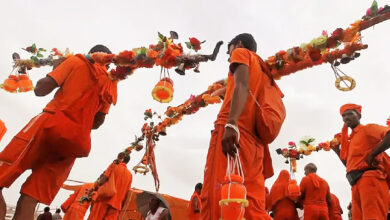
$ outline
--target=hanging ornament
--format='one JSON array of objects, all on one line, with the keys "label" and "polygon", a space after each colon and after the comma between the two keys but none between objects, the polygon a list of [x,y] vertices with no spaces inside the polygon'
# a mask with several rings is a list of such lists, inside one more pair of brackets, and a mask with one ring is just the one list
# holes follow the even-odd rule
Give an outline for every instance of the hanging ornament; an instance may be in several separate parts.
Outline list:
[{"label": "hanging ornament", "polygon": [[9,77],[5,80],[3,84],[0,85],[1,88],[8,92],[15,93],[17,93],[18,89],[18,76],[14,75],[9,75]]},{"label": "hanging ornament", "polygon": [[221,219],[226,220],[244,220],[245,208],[249,203],[246,198],[247,194],[246,188],[244,185],[244,175],[241,164],[239,153],[237,153],[234,158],[228,155],[227,166],[227,170],[225,178],[225,182],[222,186],[221,191],[221,200],[219,201],[219,205],[221,208]]},{"label": "hanging ornament", "polygon": [[[336,88],[340,90],[341,91],[349,91],[353,90],[356,86],[356,81],[351,77],[347,75],[337,67],[341,64],[340,63],[336,61],[331,64],[332,69],[334,72],[336,80],[335,83]],[[342,86],[341,84],[342,83],[346,86]],[[347,57],[343,59],[350,59]],[[342,61],[343,60],[339,61],[342,62]]]},{"label": "hanging ornament", "polygon": [[164,77],[166,78],[162,78],[156,85],[152,91],[152,95],[155,100],[160,102],[163,103],[167,103],[171,101],[173,97],[174,88],[173,87],[173,81],[168,77]]},{"label": "hanging ornament", "polygon": [[19,80],[17,84],[18,84],[18,91],[21,92],[28,92],[34,89],[33,83],[32,82],[27,74],[20,74],[19,76]]}]

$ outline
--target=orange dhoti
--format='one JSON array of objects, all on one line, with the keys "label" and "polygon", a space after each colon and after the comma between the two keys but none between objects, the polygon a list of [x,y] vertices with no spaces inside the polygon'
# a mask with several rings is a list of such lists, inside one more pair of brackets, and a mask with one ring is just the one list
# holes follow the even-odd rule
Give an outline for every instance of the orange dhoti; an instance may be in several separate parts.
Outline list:
[{"label": "orange dhoti", "polygon": [[84,220],[84,217],[87,210],[82,207],[70,207],[66,212],[62,220]]},{"label": "orange dhoti", "polygon": [[119,210],[113,208],[106,203],[104,202],[98,202],[94,203],[91,210],[91,214],[89,215],[88,220],[117,220],[119,215]]},{"label": "orange dhoti", "polygon": [[307,220],[329,220],[328,206],[318,205],[305,205],[304,208],[304,219]]},{"label": "orange dhoti", "polygon": [[32,173],[23,185],[20,192],[37,200],[42,203],[49,205],[57,194],[62,184],[67,178],[73,165],[75,158],[60,159],[55,157],[43,142],[44,133],[41,131],[46,120],[48,120],[53,115],[49,113],[41,113],[30,121],[12,140],[0,154],[0,188],[4,187],[8,187],[26,170],[31,169]]},{"label": "orange dhoti", "polygon": [[[247,219],[272,219],[266,214],[265,207],[265,186],[263,172],[263,168],[264,148],[259,141],[252,135],[247,132],[243,129],[240,129],[241,136],[239,141],[240,145],[239,153],[245,177],[244,185],[246,186],[247,192],[247,199],[250,205],[246,208],[244,217]],[[220,216],[220,209],[219,202],[221,198],[221,188],[226,173],[227,163],[227,158],[222,152],[222,139],[224,132],[224,125],[216,125],[211,138],[204,174],[204,181],[201,196],[202,209],[201,212],[201,219],[214,220],[219,220]]]},{"label": "orange dhoti", "polygon": [[295,206],[294,202],[288,198],[285,198],[277,202],[273,209],[273,219],[276,220],[299,220],[298,214]]},{"label": "orange dhoti", "polygon": [[387,214],[389,210],[389,201],[388,192],[389,188],[387,183],[380,171],[376,170],[374,171],[366,171],[356,184],[352,186],[352,215],[354,220],[369,219],[374,219],[379,220],[386,219]]}]

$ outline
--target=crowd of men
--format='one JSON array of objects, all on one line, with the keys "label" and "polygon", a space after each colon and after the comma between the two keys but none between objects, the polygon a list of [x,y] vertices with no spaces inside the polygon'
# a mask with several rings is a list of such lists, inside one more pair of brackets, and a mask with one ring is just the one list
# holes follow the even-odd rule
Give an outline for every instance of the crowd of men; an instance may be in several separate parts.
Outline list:
[{"label": "crowd of men", "polygon": [[[0,153],[0,219],[5,216],[6,204],[1,190],[5,187],[10,187],[19,176],[27,170],[33,170],[22,186],[14,218],[16,220],[27,220],[32,219],[37,203],[50,204],[69,175],[76,158],[87,156],[91,148],[90,132],[103,124],[111,104],[115,104],[117,96],[116,82],[111,80],[104,65],[92,62],[83,55],[76,55],[68,58],[60,64],[55,62],[53,71],[37,82],[34,92],[38,96],[46,96],[58,87],[54,97],[45,108],[24,127]],[[224,100],[216,120],[208,151],[204,175],[203,186],[193,196],[191,206],[194,218],[209,220],[219,220],[220,213],[221,186],[224,182],[227,166],[227,157],[240,154],[249,204],[245,212],[245,219],[270,219],[267,209],[265,180],[273,175],[273,170],[268,145],[276,137],[286,113],[278,101],[283,95],[273,79],[267,66],[257,54],[257,44],[252,35],[245,33],[236,36],[228,43],[229,71],[226,87],[221,93]],[[339,109],[344,125],[341,133],[337,134],[332,147],[346,167],[347,178],[352,187],[352,219],[386,219],[389,202],[388,196],[390,165],[389,157],[385,152],[390,146],[390,128],[374,124],[360,125],[361,106],[353,104],[346,104]],[[332,196],[326,182],[315,174],[316,168],[312,163],[305,167],[306,176],[301,182],[300,186],[305,219],[327,219],[333,215],[338,216],[341,211],[337,205],[336,197]],[[132,177],[126,165],[130,158],[125,158],[118,164],[113,163],[104,173],[105,181],[98,183],[104,188],[116,187],[116,194],[109,196],[97,196],[88,219],[116,219],[122,206],[123,199],[131,185]],[[277,199],[285,192],[275,197],[271,188],[271,203],[268,207],[273,211],[274,218],[290,216],[294,219],[296,214],[290,201]],[[88,185],[84,185],[76,191],[67,208],[65,216],[69,215],[82,216],[87,206],[77,209],[73,206]],[[112,53],[109,49],[101,44],[90,49],[89,53],[99,52]],[[149,219],[153,219],[156,212],[165,212],[152,204],[154,208]],[[279,207],[279,202],[291,208],[288,212]],[[48,178],[52,181],[40,181]]]}]

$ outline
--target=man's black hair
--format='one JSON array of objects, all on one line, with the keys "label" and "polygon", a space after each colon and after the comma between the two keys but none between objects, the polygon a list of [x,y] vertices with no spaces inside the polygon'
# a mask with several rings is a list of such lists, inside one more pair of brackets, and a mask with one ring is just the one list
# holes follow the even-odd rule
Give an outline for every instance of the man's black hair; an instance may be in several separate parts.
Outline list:
[{"label": "man's black hair", "polygon": [[195,187],[195,190],[201,190],[203,186],[203,184],[201,183],[197,183]]},{"label": "man's black hair", "polygon": [[229,42],[228,47],[232,46],[230,45],[235,45],[239,43],[241,41],[243,45],[245,48],[254,52],[257,52],[257,44],[254,38],[251,34],[247,33],[244,33],[240,34],[235,37]]},{"label": "man's black hair", "polygon": [[123,161],[126,165],[130,160],[130,155],[126,155],[123,160]]},{"label": "man's black hair", "polygon": [[89,53],[88,51],[89,54],[97,52],[103,52],[108,54],[112,54],[112,53],[109,49],[109,48],[103,45],[99,44],[97,45],[96,45],[90,49]]}]

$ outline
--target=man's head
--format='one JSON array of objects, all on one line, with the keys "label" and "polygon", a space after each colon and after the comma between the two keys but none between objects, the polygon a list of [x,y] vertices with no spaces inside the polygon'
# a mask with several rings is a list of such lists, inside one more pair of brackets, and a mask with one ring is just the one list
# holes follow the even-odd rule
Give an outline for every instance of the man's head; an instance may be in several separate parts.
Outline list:
[{"label": "man's head", "polygon": [[305,175],[309,175],[311,173],[316,173],[317,169],[316,165],[314,163],[310,163],[306,165],[304,169],[305,173]]},{"label": "man's head", "polygon": [[90,49],[89,53],[88,51],[89,54],[97,52],[103,52],[108,54],[112,54],[112,53],[106,46],[99,44],[97,45],[96,45]]},{"label": "man's head", "polygon": [[156,198],[158,197],[153,197],[150,201],[149,203],[149,207],[152,212],[155,212],[158,208],[160,205],[160,201],[161,203],[160,199]]},{"label": "man's head", "polygon": [[342,118],[346,126],[352,129],[356,127],[356,126],[360,124],[360,122],[362,106],[354,104],[346,104],[342,106],[341,105],[340,112],[341,116],[342,114]]},{"label": "man's head", "polygon": [[130,160],[130,155],[126,155],[123,160],[124,163],[127,164],[128,164],[128,163]]},{"label": "man's head", "polygon": [[231,55],[232,51],[236,48],[245,48],[254,52],[258,51],[257,50],[257,44],[255,40],[251,34],[247,33],[243,33],[238,35],[231,40],[228,45],[228,54]]},{"label": "man's head", "polygon": [[50,207],[45,207],[44,210],[44,212],[49,212],[50,211]]},{"label": "man's head", "polygon": [[128,163],[130,160],[130,155],[123,152],[122,152],[120,153],[119,153],[117,157],[118,159],[123,161],[123,163],[128,164]]},{"label": "man's head", "polygon": [[57,209],[55,213],[60,214],[61,213],[61,209]]},{"label": "man's head", "polygon": [[203,185],[202,183],[197,183],[195,187],[195,191],[199,193],[197,194],[200,194],[202,189]]}]

